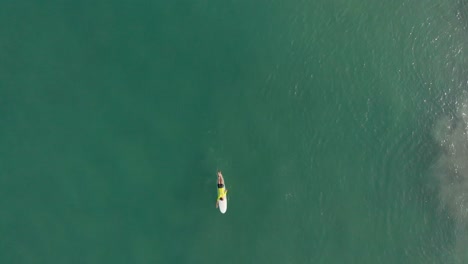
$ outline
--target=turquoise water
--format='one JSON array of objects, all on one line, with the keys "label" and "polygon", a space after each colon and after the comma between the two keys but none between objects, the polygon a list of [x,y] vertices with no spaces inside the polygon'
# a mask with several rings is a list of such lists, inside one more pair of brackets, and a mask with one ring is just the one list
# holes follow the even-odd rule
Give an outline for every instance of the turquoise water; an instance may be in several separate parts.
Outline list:
[{"label": "turquoise water", "polygon": [[[467,263],[468,231],[468,167],[464,164],[468,155],[466,131],[468,110],[466,56],[468,5],[463,1],[313,1],[134,1],[81,1],[73,3],[21,3],[9,0],[0,5],[0,82],[0,263],[220,263],[353,263]],[[216,169],[222,170],[229,190],[229,208],[224,216],[216,208]]]}]

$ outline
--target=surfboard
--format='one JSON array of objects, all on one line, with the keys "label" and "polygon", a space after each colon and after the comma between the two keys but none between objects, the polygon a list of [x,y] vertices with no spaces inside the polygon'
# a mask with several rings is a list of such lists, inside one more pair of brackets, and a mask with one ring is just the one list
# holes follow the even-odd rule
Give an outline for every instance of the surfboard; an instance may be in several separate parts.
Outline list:
[{"label": "surfboard", "polygon": [[[218,207],[221,213],[224,214],[227,210],[227,189],[225,181],[223,180],[224,187],[226,192],[223,198],[223,200],[218,200]],[[218,171],[218,175],[219,174],[222,172]],[[219,192],[219,188],[218,191]],[[217,194],[219,195],[219,193]],[[222,178],[222,175],[221,176]]]},{"label": "surfboard", "polygon": [[218,206],[220,211],[220,212],[224,214],[227,210],[227,193],[224,198],[222,199],[224,200],[219,200]]}]

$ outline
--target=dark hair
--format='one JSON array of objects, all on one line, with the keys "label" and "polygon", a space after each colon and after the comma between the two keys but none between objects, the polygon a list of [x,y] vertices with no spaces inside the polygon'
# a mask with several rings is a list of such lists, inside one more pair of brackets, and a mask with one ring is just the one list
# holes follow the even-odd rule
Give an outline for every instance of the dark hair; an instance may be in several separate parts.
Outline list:
[{"label": "dark hair", "polygon": [[220,200],[223,200],[223,197],[220,197]]}]

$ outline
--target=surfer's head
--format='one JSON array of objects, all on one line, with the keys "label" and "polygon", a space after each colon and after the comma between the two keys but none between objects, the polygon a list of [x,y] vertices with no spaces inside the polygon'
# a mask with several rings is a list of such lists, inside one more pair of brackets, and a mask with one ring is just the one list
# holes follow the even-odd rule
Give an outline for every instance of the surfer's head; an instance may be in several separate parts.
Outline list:
[{"label": "surfer's head", "polygon": [[222,201],[223,199],[221,196],[220,200]]}]

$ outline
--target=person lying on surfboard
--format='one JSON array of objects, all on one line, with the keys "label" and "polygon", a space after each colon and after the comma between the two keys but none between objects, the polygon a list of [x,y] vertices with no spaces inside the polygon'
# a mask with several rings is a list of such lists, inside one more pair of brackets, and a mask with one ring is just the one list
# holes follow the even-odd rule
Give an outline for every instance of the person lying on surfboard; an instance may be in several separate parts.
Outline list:
[{"label": "person lying on surfboard", "polygon": [[217,184],[218,190],[218,197],[216,203],[216,208],[218,208],[219,201],[224,199],[228,191],[229,190],[225,189],[223,176],[222,175],[221,171],[219,171],[217,172],[218,180]]}]

